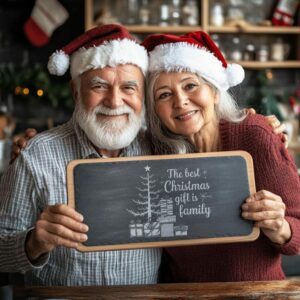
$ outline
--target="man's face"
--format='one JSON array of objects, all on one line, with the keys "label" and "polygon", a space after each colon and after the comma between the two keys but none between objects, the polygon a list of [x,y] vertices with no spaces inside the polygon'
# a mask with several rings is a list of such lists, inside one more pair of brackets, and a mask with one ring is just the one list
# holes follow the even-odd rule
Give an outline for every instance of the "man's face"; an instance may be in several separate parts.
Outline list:
[{"label": "man's face", "polygon": [[102,69],[91,70],[81,75],[80,89],[76,92],[76,104],[75,113],[76,119],[81,127],[95,146],[102,149],[114,150],[123,148],[129,145],[133,140],[137,134],[141,126],[143,114],[144,78],[142,72],[138,67],[131,65],[120,65],[116,67],[106,67]]},{"label": "man's face", "polygon": [[[142,101],[144,93],[144,78],[140,69],[136,66],[127,64],[128,65],[120,65],[116,67],[107,67],[86,72],[81,77],[81,98],[83,102],[83,106],[86,111],[90,111],[101,103],[108,108],[113,109],[126,105],[132,108],[137,115],[142,112]],[[111,116],[112,120],[114,119],[118,120],[121,118],[128,118],[124,115],[122,116]],[[98,119],[107,119],[107,116],[99,114]]]}]

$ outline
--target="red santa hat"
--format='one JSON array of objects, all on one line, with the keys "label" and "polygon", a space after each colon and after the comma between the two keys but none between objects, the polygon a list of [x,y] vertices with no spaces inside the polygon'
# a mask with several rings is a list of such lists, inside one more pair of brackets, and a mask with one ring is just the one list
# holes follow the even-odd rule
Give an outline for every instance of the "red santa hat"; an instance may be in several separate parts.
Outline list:
[{"label": "red santa hat", "polygon": [[162,71],[187,71],[197,74],[205,79],[221,90],[225,90],[242,82],[245,76],[243,68],[237,64],[227,64],[226,60],[219,49],[206,32],[198,31],[179,36],[164,34],[156,34],[148,36],[143,42],[142,45],[149,51],[149,72]]},{"label": "red santa hat", "polygon": [[88,70],[92,69],[103,68],[107,66],[114,67],[120,64],[132,64],[138,66],[145,75],[148,68],[148,57],[146,49],[138,43],[134,37],[122,26],[117,24],[108,24],[106,25],[98,26],[86,32],[59,50],[58,50],[50,56],[48,64],[48,69],[51,74],[56,75],[64,75],[70,66],[71,77],[74,78]]}]

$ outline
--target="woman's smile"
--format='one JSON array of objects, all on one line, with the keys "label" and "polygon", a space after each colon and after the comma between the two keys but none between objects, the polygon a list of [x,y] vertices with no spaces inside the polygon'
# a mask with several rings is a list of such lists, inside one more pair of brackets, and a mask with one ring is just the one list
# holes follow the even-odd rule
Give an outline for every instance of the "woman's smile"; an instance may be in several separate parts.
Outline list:
[{"label": "woman's smile", "polygon": [[175,119],[182,121],[187,121],[193,118],[195,115],[196,114],[198,113],[198,110],[191,110],[193,111],[189,111],[176,116],[175,115]]}]

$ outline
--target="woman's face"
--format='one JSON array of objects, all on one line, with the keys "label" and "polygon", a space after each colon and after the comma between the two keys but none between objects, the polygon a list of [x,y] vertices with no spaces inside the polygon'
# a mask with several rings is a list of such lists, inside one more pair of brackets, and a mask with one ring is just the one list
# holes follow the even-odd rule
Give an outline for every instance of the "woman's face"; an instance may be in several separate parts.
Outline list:
[{"label": "woman's face", "polygon": [[198,132],[211,122],[215,121],[215,111],[214,106],[218,101],[218,95],[209,85],[201,81],[196,74],[185,72],[171,72],[167,73],[163,72],[159,76],[154,86],[154,92],[155,110],[162,123],[172,132],[181,135],[188,136]]}]

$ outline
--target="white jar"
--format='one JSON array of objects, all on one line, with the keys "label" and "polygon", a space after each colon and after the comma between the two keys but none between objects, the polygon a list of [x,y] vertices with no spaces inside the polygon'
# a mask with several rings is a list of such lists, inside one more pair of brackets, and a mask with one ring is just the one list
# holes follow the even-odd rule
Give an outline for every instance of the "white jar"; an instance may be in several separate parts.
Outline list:
[{"label": "white jar", "polygon": [[288,44],[283,43],[283,41],[279,39],[276,42],[271,45],[271,60],[276,61],[284,61],[288,55],[290,49],[290,45]]},{"label": "white jar", "polygon": [[217,3],[212,7],[211,12],[211,14],[210,19],[211,25],[218,26],[222,26],[224,23],[224,19],[223,8],[221,4]]}]

